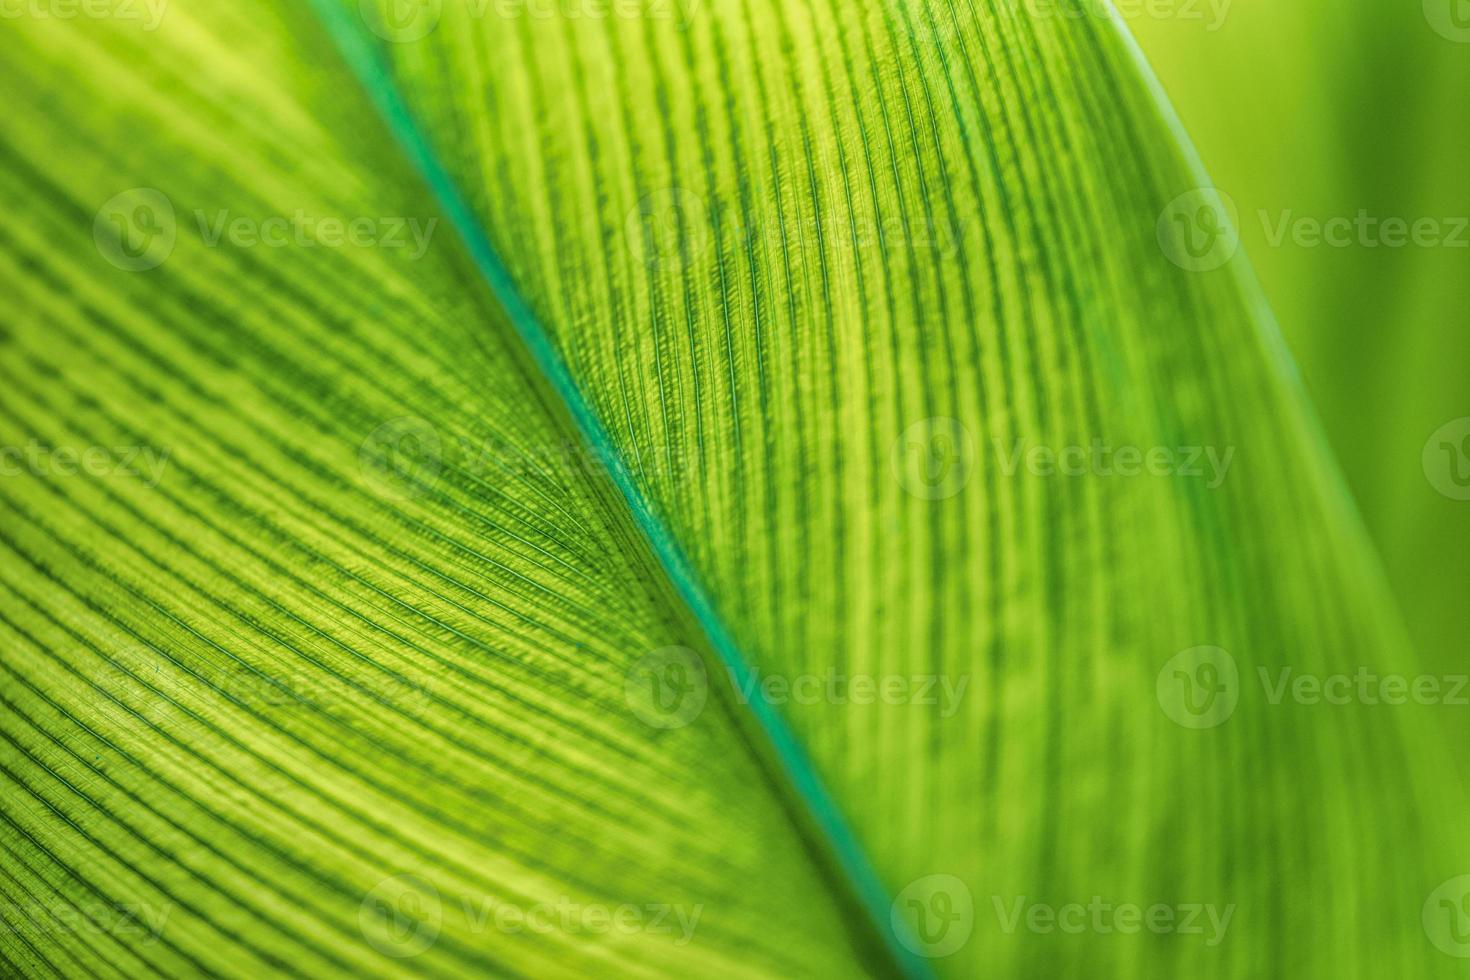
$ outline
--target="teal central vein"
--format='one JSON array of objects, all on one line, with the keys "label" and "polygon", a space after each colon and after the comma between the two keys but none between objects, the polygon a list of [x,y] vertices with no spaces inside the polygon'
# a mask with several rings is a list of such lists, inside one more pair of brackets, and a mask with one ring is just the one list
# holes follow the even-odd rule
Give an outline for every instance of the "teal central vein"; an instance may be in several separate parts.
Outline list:
[{"label": "teal central vein", "polygon": [[[757,681],[749,665],[705,593],[681,548],[638,489],[598,415],[577,385],[538,318],[517,289],[510,272],[417,123],[378,52],[352,21],[338,0],[310,0],[322,22],[413,165],[423,177],[519,335],[597,458],[611,461],[606,469],[678,594],[691,611],[738,690],[749,690]],[[790,786],[820,834],[886,951],[904,975],[920,979],[934,976],[929,964],[913,954],[894,932],[902,923],[890,923],[890,897],[801,744],[776,707],[756,697],[745,700]]]}]

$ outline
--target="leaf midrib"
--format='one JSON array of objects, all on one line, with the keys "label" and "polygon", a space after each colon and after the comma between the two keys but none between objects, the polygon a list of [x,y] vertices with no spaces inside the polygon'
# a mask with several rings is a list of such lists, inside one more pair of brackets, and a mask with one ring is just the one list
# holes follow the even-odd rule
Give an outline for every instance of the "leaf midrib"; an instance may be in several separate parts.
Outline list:
[{"label": "leaf midrib", "polygon": [[[736,689],[748,689],[756,679],[742,651],[710,601],[681,548],[639,490],[598,415],[579,388],[537,317],[520,293],[508,269],[413,116],[374,47],[351,22],[339,0],[311,0],[309,4],[414,169],[420,174],[469,254],[472,261],[595,458],[608,460],[606,470],[627,511],[688,613],[692,615]],[[755,731],[747,735],[757,759],[775,765],[775,783],[796,807],[792,817],[797,829],[819,851],[817,864],[843,896],[860,908],[867,927],[898,973],[913,978],[933,977],[930,966],[900,943],[889,923],[890,896],[801,743],[775,706],[755,698],[734,700],[731,711],[738,716],[743,702]]]}]

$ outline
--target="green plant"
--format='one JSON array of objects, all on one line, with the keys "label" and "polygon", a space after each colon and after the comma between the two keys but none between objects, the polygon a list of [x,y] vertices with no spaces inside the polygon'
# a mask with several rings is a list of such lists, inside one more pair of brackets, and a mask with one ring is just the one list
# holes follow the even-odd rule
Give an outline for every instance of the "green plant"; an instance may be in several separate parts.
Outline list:
[{"label": "green plant", "polygon": [[[14,925],[0,940],[6,971],[27,975],[577,975],[1416,976],[1454,967],[1456,881],[1466,868],[1461,795],[1428,719],[1381,704],[1272,703],[1258,675],[1414,670],[1352,510],[1218,203],[1125,35],[1107,18],[1036,18],[1005,5],[715,3],[555,9],[458,2],[274,6],[199,0],[148,25],[122,16],[16,19],[0,74],[10,107],[0,157],[0,273],[12,302],[4,343],[0,697],[0,891]],[[1123,904],[1168,911],[1130,931],[1117,918]]]}]

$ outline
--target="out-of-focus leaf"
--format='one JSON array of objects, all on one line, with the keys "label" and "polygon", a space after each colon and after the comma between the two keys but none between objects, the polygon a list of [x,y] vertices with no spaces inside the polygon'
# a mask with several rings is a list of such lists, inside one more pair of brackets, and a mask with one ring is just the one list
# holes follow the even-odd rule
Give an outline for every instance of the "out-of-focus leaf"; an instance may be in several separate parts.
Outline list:
[{"label": "out-of-focus leaf", "polygon": [[[1198,4],[1183,1],[1129,5],[1129,18],[1222,190],[1231,195],[1241,212],[1242,234],[1347,478],[1425,662],[1450,672],[1462,668],[1460,599],[1470,568],[1470,507],[1434,485],[1450,475],[1443,462],[1423,466],[1423,450],[1440,427],[1470,415],[1465,366],[1470,358],[1464,311],[1470,306],[1470,185],[1464,178],[1470,127],[1454,124],[1470,80],[1470,22],[1458,0],[1395,4],[1219,0]],[[1470,734],[1464,712],[1446,711],[1462,738]],[[1403,222],[1411,233],[1385,232],[1385,222]],[[1332,221],[1331,236],[1313,232]]]}]

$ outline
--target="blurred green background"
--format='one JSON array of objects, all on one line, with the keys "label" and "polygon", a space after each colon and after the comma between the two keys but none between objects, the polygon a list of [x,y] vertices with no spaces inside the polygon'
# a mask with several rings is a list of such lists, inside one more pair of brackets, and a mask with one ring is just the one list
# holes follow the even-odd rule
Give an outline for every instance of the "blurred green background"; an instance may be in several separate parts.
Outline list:
[{"label": "blurred green background", "polygon": [[[1119,13],[1147,54],[1215,182],[1237,205],[1243,241],[1380,555],[1423,664],[1433,670],[1466,672],[1463,623],[1470,572],[1470,502],[1440,492],[1454,458],[1435,441],[1428,466],[1422,456],[1428,439],[1447,423],[1470,416],[1470,123],[1470,0],[1336,3],[1325,0],[1116,0]],[[1388,247],[1382,224],[1359,231],[1360,212],[1375,220],[1424,221],[1421,243],[1436,229],[1447,242]],[[1338,216],[1354,220],[1349,244],[1312,243],[1312,225]],[[1470,732],[1470,708],[1442,708],[1459,733]],[[1470,458],[1460,457],[1461,475],[1470,474]]]}]

